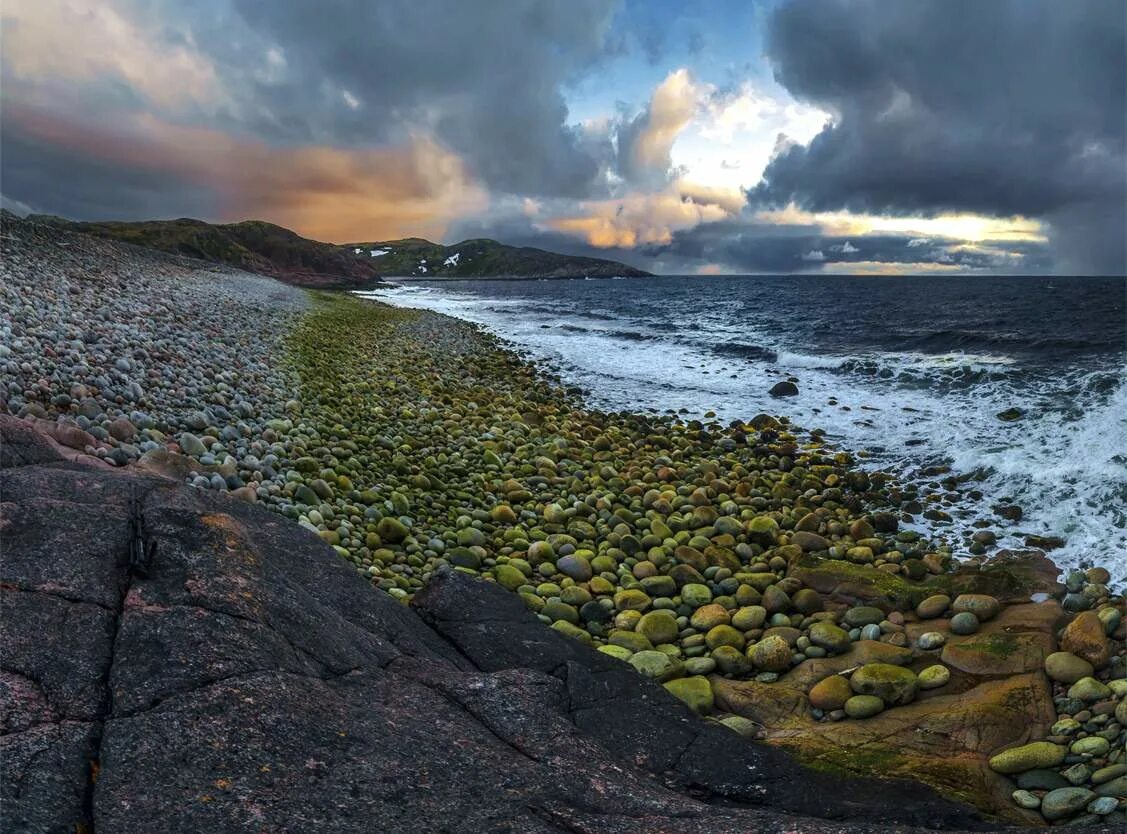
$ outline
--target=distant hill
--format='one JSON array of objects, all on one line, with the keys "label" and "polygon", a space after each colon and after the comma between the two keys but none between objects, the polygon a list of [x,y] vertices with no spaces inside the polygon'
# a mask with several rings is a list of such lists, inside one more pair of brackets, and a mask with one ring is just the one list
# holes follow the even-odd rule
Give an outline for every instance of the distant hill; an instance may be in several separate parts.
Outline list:
[{"label": "distant hill", "polygon": [[72,230],[231,266],[274,277],[284,282],[300,286],[324,288],[359,289],[380,281],[381,267],[374,259],[362,259],[355,256],[351,249],[307,239],[285,228],[263,221],[250,221],[228,224],[212,224],[188,218],[163,221],[116,222],[78,222],[48,215],[30,215],[27,219],[33,222],[59,226]]},{"label": "distant hill", "polygon": [[345,249],[361,260],[378,263],[381,274],[390,277],[443,278],[498,277],[526,277],[531,278],[647,276],[652,274],[612,260],[564,255],[535,248],[509,246],[490,239],[472,239],[446,246],[418,238],[350,244]]}]

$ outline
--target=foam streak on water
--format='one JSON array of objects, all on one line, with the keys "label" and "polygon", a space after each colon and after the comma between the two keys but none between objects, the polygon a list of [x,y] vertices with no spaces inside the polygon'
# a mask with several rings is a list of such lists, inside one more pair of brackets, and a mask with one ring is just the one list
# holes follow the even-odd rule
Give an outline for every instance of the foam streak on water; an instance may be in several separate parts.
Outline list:
[{"label": "foam streak on water", "polygon": [[[971,284],[950,279],[925,285],[934,298],[921,300],[909,280],[750,278],[662,279],[639,281],[468,282],[402,286],[370,294],[391,304],[430,309],[478,323],[552,364],[566,382],[585,388],[592,405],[612,410],[681,411],[695,418],[712,409],[724,420],[748,418],[759,412],[782,413],[804,428],[823,428],[834,445],[869,455],[868,463],[914,480],[926,466],[948,465],[954,474],[974,473],[982,499],[961,501],[956,524],[918,528],[948,535],[954,544],[973,519],[988,519],[1004,544],[1019,544],[1024,533],[1065,536],[1067,545],[1052,555],[1061,566],[1103,564],[1122,580],[1127,574],[1127,383],[1124,373],[1123,283],[1076,279],[977,279]],[[798,378],[800,396],[776,401],[765,394],[774,383],[791,375]],[[1025,516],[1017,525],[1000,521],[991,509],[1003,500],[1021,505]],[[1021,420],[1004,422],[996,414],[1015,406],[1025,413]],[[1061,321],[1061,308],[1071,310],[1075,320]]]}]

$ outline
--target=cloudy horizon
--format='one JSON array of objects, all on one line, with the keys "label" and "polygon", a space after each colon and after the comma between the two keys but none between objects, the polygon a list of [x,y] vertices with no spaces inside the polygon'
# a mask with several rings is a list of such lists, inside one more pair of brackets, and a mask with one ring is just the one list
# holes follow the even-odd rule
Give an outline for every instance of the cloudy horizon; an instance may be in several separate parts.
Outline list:
[{"label": "cloudy horizon", "polygon": [[263,218],[319,240],[341,243],[417,236],[448,243],[475,237],[613,259],[659,273],[882,273],[1127,274],[1127,6],[1120,1],[971,0],[770,0],[758,3],[494,0],[483,5],[420,0],[258,3],[236,0],[175,4],[162,0],[7,0],[1,20],[3,97],[0,101],[0,190],[5,208],[84,220],[194,217],[215,222]]}]

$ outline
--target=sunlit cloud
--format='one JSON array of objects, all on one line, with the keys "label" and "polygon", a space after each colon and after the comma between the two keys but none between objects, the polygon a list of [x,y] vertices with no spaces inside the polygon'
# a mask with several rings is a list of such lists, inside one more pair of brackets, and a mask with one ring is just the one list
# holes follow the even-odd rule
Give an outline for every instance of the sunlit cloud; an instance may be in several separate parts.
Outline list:
[{"label": "sunlit cloud", "polygon": [[76,0],[29,0],[5,3],[2,14],[2,61],[7,82],[55,90],[61,85],[89,84],[107,81],[118,84],[154,107],[173,108],[192,103],[210,108],[218,105],[224,97],[222,85],[212,64],[199,53],[187,35],[171,42],[108,4],[93,4]]},{"label": "sunlit cloud", "polygon": [[30,138],[82,152],[99,164],[128,166],[166,176],[172,188],[177,180],[205,186],[214,192],[217,220],[265,219],[293,229],[306,236],[336,242],[420,235],[441,238],[451,220],[486,208],[488,194],[470,178],[461,159],[425,136],[417,136],[402,145],[373,149],[344,149],[322,146],[280,148],[207,129],[180,126],[149,115],[120,120],[113,128],[91,128],[42,111],[12,106],[4,113],[10,128]]},{"label": "sunlit cloud", "polygon": [[740,209],[729,194],[678,183],[668,190],[656,193],[635,192],[616,200],[591,201],[581,204],[579,213],[551,218],[545,227],[580,237],[590,245],[599,248],[633,248],[640,245],[670,243],[674,232],[727,218]]},{"label": "sunlit cloud", "polygon": [[906,275],[930,273],[935,274],[950,274],[970,271],[969,267],[960,264],[950,263],[920,262],[851,261],[827,261],[822,266],[821,272],[829,274],[858,275]]},{"label": "sunlit cloud", "polygon": [[[973,242],[988,240],[1043,243],[1048,240],[1045,226],[1037,220],[1021,217],[998,218],[972,214],[943,214],[933,217],[904,216],[900,217],[854,214],[847,212],[807,212],[789,204],[785,209],[757,211],[753,216],[758,221],[772,224],[820,227],[824,234],[836,236],[894,233],[908,235],[917,235],[921,238],[936,237]],[[919,242],[913,241],[914,245],[924,245],[925,241]]]}]

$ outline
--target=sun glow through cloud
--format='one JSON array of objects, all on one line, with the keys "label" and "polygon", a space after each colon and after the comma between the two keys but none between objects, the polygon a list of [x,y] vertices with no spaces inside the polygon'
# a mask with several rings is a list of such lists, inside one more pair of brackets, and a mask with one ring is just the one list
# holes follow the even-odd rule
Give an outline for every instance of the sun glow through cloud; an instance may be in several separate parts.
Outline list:
[{"label": "sun glow through cloud", "polygon": [[1022,217],[997,218],[965,213],[957,214],[943,214],[933,217],[901,216],[897,217],[857,214],[846,212],[807,212],[792,205],[780,210],[757,211],[753,217],[762,222],[783,225],[818,226],[825,234],[837,236],[895,233],[914,236],[918,239],[933,237],[946,238],[974,243],[986,240],[1042,243],[1047,240],[1046,228],[1039,221]]}]

